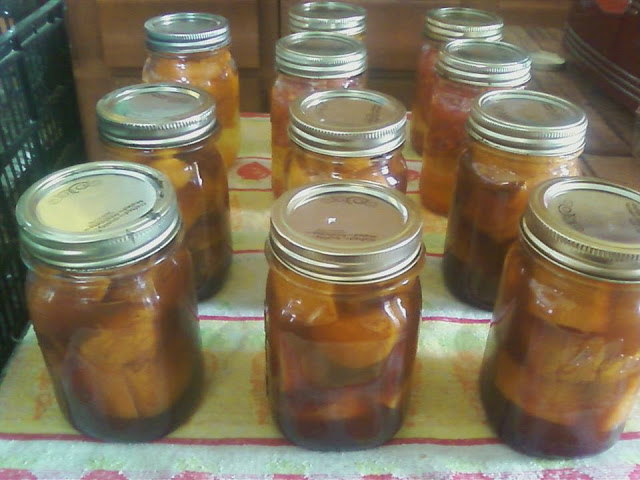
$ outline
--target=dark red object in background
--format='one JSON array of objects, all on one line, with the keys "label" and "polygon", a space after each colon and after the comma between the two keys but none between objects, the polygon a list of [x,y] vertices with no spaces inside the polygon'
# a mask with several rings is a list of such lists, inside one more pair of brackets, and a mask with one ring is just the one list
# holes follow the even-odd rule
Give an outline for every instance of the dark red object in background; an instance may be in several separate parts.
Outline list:
[{"label": "dark red object in background", "polygon": [[600,87],[612,98],[630,110],[635,110],[640,103],[640,0],[575,0],[569,12],[565,38],[565,45],[575,63],[589,74]]}]

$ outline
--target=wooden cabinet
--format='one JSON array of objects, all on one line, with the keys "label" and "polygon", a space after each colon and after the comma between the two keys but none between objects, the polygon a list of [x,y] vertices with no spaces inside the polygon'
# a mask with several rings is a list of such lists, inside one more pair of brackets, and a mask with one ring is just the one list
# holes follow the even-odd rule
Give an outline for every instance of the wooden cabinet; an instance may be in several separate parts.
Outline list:
[{"label": "wooden cabinet", "polygon": [[[269,91],[274,75],[273,63],[275,42],[281,36],[288,34],[288,9],[296,0],[67,0],[67,21],[74,62],[74,69],[84,131],[91,158],[96,156],[95,102],[102,96],[117,87],[139,82],[145,55],[143,23],[146,19],[159,14],[181,11],[198,11],[215,13],[225,16],[230,22],[232,41],[232,52],[240,71],[241,111],[268,112]],[[422,39],[421,35],[425,13],[428,9],[445,6],[465,6],[494,11],[503,16],[507,25],[547,26],[562,27],[572,0],[349,0],[365,7],[367,11],[367,46],[369,58],[369,87],[393,95],[409,107],[413,95],[415,68]]]}]

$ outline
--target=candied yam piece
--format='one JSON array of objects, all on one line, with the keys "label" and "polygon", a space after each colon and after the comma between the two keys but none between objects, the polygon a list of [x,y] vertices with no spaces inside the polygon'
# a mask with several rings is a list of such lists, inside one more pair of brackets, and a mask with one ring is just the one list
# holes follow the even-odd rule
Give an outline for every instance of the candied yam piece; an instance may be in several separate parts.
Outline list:
[{"label": "candied yam piece", "polygon": [[499,242],[508,241],[517,238],[519,221],[527,205],[529,192],[526,182],[519,175],[508,169],[502,168],[496,165],[490,165],[473,162],[470,167],[462,166],[459,178],[461,194],[456,196],[456,200],[461,202],[461,215],[473,222],[475,228]]},{"label": "candied yam piece", "polygon": [[599,385],[603,392],[613,392],[611,400],[608,404],[605,412],[600,418],[598,422],[598,427],[600,431],[604,433],[612,431],[626,421],[631,411],[635,404],[640,388],[640,375],[631,378],[626,382],[622,382],[617,391],[610,386],[605,384]]},{"label": "candied yam piece", "polygon": [[629,356],[637,356],[640,351],[640,321],[637,320],[640,316],[640,289],[637,285],[629,284],[618,284],[610,291],[610,304],[608,308],[608,312],[610,320],[608,327],[608,335],[617,338],[624,339],[621,350],[621,354]]},{"label": "candied yam piece", "polygon": [[175,157],[160,157],[149,162],[149,166],[158,170],[166,174],[170,179],[175,190],[178,191],[186,186],[193,181],[195,175],[194,168],[190,163],[184,162]]},{"label": "candied yam piece", "polygon": [[606,360],[607,346],[607,339],[602,336],[586,333],[561,327],[551,323],[536,319],[530,322],[531,327],[528,331],[528,338],[523,340],[526,346],[525,358],[524,363],[527,369],[534,373],[543,377],[566,382],[593,382],[599,378],[599,371]]},{"label": "candied yam piece", "polygon": [[216,143],[221,156],[225,165],[229,167],[235,162],[240,144],[240,130],[239,123],[229,120],[228,119],[229,126],[224,126],[221,131]]},{"label": "candied yam piece", "polygon": [[338,320],[337,310],[332,294],[333,285],[325,284],[289,272],[285,273],[275,272],[271,269],[268,275],[266,296],[268,309],[273,322],[278,322],[279,328],[297,332],[318,325],[331,325]]},{"label": "candied yam piece", "polygon": [[64,387],[67,392],[66,397],[69,401],[70,412],[82,411],[88,408],[97,410],[105,416],[124,419],[134,419],[140,416],[130,389],[120,369],[108,369],[99,365],[95,365],[80,355],[69,355],[65,360],[63,382],[68,379],[69,384]]},{"label": "candied yam piece", "polygon": [[371,414],[372,407],[369,400],[357,394],[351,393],[347,390],[342,390],[339,395],[333,395],[333,401],[322,402],[318,402],[315,408],[306,409],[301,415],[301,420],[326,422],[346,421],[353,418],[366,416]]},{"label": "candied yam piece", "polygon": [[318,349],[333,362],[345,367],[355,369],[363,368],[374,365],[388,357],[398,339],[401,327],[405,322],[406,312],[400,299],[396,297],[386,300],[382,309],[374,308],[347,316],[341,315],[338,321],[329,325],[317,325],[309,329],[309,335],[316,343]]},{"label": "candied yam piece", "polygon": [[317,181],[324,180],[329,180],[333,178],[341,178],[340,175],[334,172],[330,161],[325,161],[309,158],[302,153],[293,149],[285,161],[285,166],[286,188],[291,189]]},{"label": "candied yam piece", "polygon": [[139,416],[148,417],[157,415],[169,409],[177,402],[193,380],[194,368],[198,359],[195,353],[194,345],[190,345],[186,337],[175,336],[167,346],[167,351],[153,360],[139,365],[127,365],[122,372]]},{"label": "candied yam piece", "polygon": [[570,426],[575,424],[582,414],[583,406],[583,398],[588,395],[589,384],[566,382],[542,377],[534,374],[514,361],[509,354],[504,351],[499,351],[494,382],[502,395],[530,415],[558,424]]},{"label": "candied yam piece", "polygon": [[609,287],[604,283],[574,274],[564,272],[551,265],[547,266],[536,263],[533,267],[532,276],[528,288],[528,298],[527,307],[529,312],[533,315],[562,327],[571,328],[581,332],[596,333],[607,333],[611,319],[611,307]]},{"label": "candied yam piece", "polygon": [[104,368],[119,368],[125,365],[149,361],[156,355],[161,343],[160,333],[158,329],[158,312],[156,308],[139,305],[128,304],[123,307],[104,309],[100,312],[100,317],[95,319],[96,325],[94,329],[89,332],[81,332],[86,338],[77,337],[80,342],[76,347],[78,354],[95,366],[104,366]]}]

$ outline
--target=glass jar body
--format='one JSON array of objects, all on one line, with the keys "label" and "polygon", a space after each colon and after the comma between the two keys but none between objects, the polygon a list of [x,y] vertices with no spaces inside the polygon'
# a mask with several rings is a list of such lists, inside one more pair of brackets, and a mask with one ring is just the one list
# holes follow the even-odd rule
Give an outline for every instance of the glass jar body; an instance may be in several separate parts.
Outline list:
[{"label": "glass jar body", "polygon": [[236,160],[240,144],[240,132],[239,77],[236,65],[228,46],[206,52],[188,53],[149,52],[143,68],[142,80],[147,83],[170,81],[189,84],[207,91],[215,99],[217,120],[222,129],[216,141],[218,149],[226,166],[230,167]]},{"label": "glass jar body", "polygon": [[285,164],[285,189],[287,190],[317,181],[326,181],[338,179],[355,179],[372,181],[406,193],[408,177],[408,171],[401,147],[379,156],[373,157],[341,157],[319,154],[305,149],[297,144],[293,143]]},{"label": "glass jar body", "polygon": [[430,105],[430,101],[436,76],[435,67],[438,57],[440,43],[425,37],[423,42],[417,63],[417,68],[414,92],[411,113],[410,139],[412,148],[420,155],[422,155],[424,138]]},{"label": "glass jar body", "polygon": [[416,353],[418,329],[421,316],[421,289],[418,274],[421,263],[402,275],[375,285],[337,285],[309,279],[293,272],[271,256],[266,289],[265,316],[267,367],[267,387],[272,413],[283,434],[297,445],[316,450],[352,450],[377,446],[391,438],[402,425],[409,399],[411,375]]},{"label": "glass jar body", "polygon": [[518,236],[519,220],[526,207],[530,191],[542,181],[555,177],[580,175],[579,153],[555,157],[529,156],[502,151],[472,140],[460,160],[452,206],[449,214],[443,262],[444,277],[447,288],[464,301],[482,308],[491,309],[495,301],[505,256],[510,245]]},{"label": "glass jar body", "polygon": [[185,243],[192,257],[198,299],[204,299],[216,293],[224,284],[231,264],[232,250],[228,184],[226,170],[216,146],[215,137],[209,137],[191,145],[169,148],[144,149],[140,148],[131,148],[103,140],[106,152],[112,159],[142,163],[163,172],[169,177],[176,192],[178,203],[185,228]]},{"label": "glass jar body", "polygon": [[26,259],[29,270],[26,283],[27,306],[40,347],[53,384],[57,401],[64,415],[75,428],[86,435],[108,441],[148,441],[164,436],[183,422],[196,407],[202,386],[202,358],[191,259],[179,236],[162,250],[133,264],[107,269],[87,271],[75,271],[52,267],[32,259]]},{"label": "glass jar body", "polygon": [[521,240],[514,243],[507,256],[483,361],[481,377],[482,401],[490,423],[502,440],[513,448],[531,455],[572,457],[594,454],[607,449],[617,441],[640,389],[640,370],[637,360],[640,354],[640,283],[619,283],[582,275],[551,262]]},{"label": "glass jar body", "polygon": [[289,108],[292,102],[298,98],[317,91],[345,88],[364,88],[366,83],[365,75],[361,74],[349,77],[328,79],[316,79],[293,76],[279,72],[276,77],[271,92],[270,109],[271,131],[272,173],[272,189],[276,197],[280,196],[285,190],[285,165],[291,144],[288,134],[289,116]]},{"label": "glass jar body", "polygon": [[422,167],[419,184],[419,189],[421,202],[424,207],[438,214],[447,215],[451,204],[451,199],[455,183],[458,159],[467,144],[466,122],[475,99],[481,94],[499,88],[467,84],[455,81],[436,74],[425,124],[424,139],[422,158]]}]

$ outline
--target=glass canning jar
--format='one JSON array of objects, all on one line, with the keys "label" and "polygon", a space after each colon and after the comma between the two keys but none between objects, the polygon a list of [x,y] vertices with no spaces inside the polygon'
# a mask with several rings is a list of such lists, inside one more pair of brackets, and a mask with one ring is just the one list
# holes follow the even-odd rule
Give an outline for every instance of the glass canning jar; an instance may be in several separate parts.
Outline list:
[{"label": "glass canning jar", "polygon": [[437,74],[433,88],[425,131],[419,188],[421,202],[424,207],[438,214],[447,215],[450,206],[459,156],[464,148],[466,139],[465,125],[470,110],[476,98],[483,93],[493,90],[523,87],[530,79],[531,60],[527,53],[518,47],[507,43],[475,40],[454,40],[441,49],[436,67]]},{"label": "glass canning jar", "polygon": [[377,446],[391,438],[402,424],[410,396],[411,373],[415,359],[421,311],[421,287],[418,275],[423,264],[422,228],[420,211],[401,193],[376,183],[359,181],[335,181],[308,185],[285,193],[273,205],[266,255],[270,266],[266,288],[265,315],[267,364],[267,387],[272,413],[282,433],[301,447],[320,450],[351,450]]},{"label": "glass canning jar", "polygon": [[468,148],[461,158],[452,207],[449,214],[443,261],[444,278],[448,288],[464,301],[488,309],[493,307],[504,260],[508,247],[517,237],[519,219],[525,209],[530,191],[538,184],[552,177],[581,175],[579,156],[584,148],[587,120],[583,110],[563,99],[535,91],[510,90],[485,94],[478,99],[472,110],[467,127],[471,139]]},{"label": "glass canning jar", "polygon": [[415,86],[411,111],[410,138],[413,149],[420,155],[423,151],[423,141],[433,87],[436,75],[435,68],[440,48],[450,41],[465,38],[489,41],[501,41],[503,34],[503,21],[497,14],[471,8],[457,7],[444,7],[429,10],[425,15],[423,33],[423,40],[417,63]]},{"label": "glass canning jar", "polygon": [[357,179],[377,182],[405,193],[407,186],[407,167],[402,152],[405,139],[406,109],[400,102],[389,96],[370,90],[340,89],[313,93],[297,100],[291,105],[289,135],[293,144],[285,163],[285,188],[289,189],[322,180],[343,179]]},{"label": "glass canning jar", "polygon": [[640,384],[640,192],[594,178],[575,177],[546,181],[532,192],[528,206],[521,220],[518,240],[512,245],[506,260],[482,366],[481,383],[482,400],[490,423],[502,440],[513,448],[531,455],[573,457],[598,453],[612,446],[619,438],[629,414],[637,399]]},{"label": "glass canning jar", "polygon": [[185,228],[185,242],[193,258],[198,298],[203,299],[217,292],[225,282],[232,259],[232,251],[228,186],[226,170],[215,143],[217,133],[216,108],[212,97],[204,91],[187,85],[172,83],[131,85],[111,92],[97,102],[98,131],[108,158],[143,163],[164,172],[170,179],[175,189]]},{"label": "glass canning jar", "polygon": [[271,111],[272,189],[276,197],[282,194],[285,188],[284,181],[284,166],[290,147],[290,142],[288,137],[289,111],[291,103],[298,98],[317,91],[344,88],[364,88],[366,84],[365,77],[367,55],[365,45],[355,38],[335,33],[299,32],[278,39],[275,48],[275,64],[277,73],[271,92]]},{"label": "glass canning jar", "polygon": [[288,12],[288,21],[289,31],[293,33],[308,31],[345,34],[356,38],[364,42],[366,38],[366,9],[357,5],[334,1],[315,1],[313,2],[303,2],[292,5]]},{"label": "glass canning jar", "polygon": [[146,32],[147,58],[143,66],[142,81],[151,83],[171,81],[190,84],[203,89],[212,95],[215,100],[217,117],[221,131],[216,141],[218,149],[226,166],[231,166],[236,159],[240,143],[240,132],[239,79],[237,68],[231,53],[231,37],[228,21],[222,16],[204,13],[174,13],[151,18],[145,22],[144,27]]},{"label": "glass canning jar", "polygon": [[70,423],[81,433],[107,441],[148,441],[167,434],[184,421],[196,406],[202,383],[202,358],[191,260],[183,242],[183,229],[174,191],[167,177],[152,168],[127,162],[93,162],[63,169],[38,181],[25,192],[17,204],[16,215],[20,231],[21,252],[28,269],[26,288],[27,307],[39,345],[51,378],[59,407]]}]

